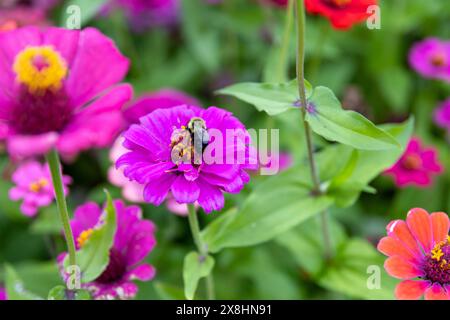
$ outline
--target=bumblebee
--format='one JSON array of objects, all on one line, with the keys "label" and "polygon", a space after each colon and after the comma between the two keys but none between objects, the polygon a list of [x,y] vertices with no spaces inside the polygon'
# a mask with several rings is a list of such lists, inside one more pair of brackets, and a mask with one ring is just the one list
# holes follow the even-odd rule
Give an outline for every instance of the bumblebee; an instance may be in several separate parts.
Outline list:
[{"label": "bumblebee", "polygon": [[191,135],[192,140],[194,143],[194,152],[197,157],[202,155],[204,148],[208,145],[210,138],[207,129],[205,121],[201,118],[197,117],[193,117],[189,122],[187,128]]}]

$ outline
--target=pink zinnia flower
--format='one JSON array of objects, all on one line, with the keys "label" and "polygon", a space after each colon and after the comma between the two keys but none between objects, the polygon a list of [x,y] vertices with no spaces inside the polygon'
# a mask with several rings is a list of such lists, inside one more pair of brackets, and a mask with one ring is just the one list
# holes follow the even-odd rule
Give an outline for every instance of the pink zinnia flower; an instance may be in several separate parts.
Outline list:
[{"label": "pink zinnia flower", "polygon": [[398,187],[404,187],[410,185],[417,185],[421,187],[426,187],[432,185],[432,176],[443,172],[443,169],[438,160],[438,152],[433,148],[423,148],[421,145],[421,141],[417,138],[412,138],[408,145],[405,152],[395,165],[386,171],[384,173],[393,176],[395,182]]},{"label": "pink zinnia flower", "polygon": [[179,20],[180,6],[180,0],[111,0],[102,11],[107,14],[113,9],[118,9],[123,10],[133,29],[139,32],[144,31],[145,29],[157,26],[171,26],[176,24]]},{"label": "pink zinnia flower", "polygon": [[[196,99],[182,92],[171,89],[163,89],[156,92],[146,94],[138,99],[125,109],[124,116],[129,125],[139,122],[139,118],[150,113],[155,110],[162,108],[169,108],[180,105],[189,104],[197,105],[198,103]],[[110,182],[115,185],[122,188],[122,195],[126,200],[134,202],[144,202],[143,193],[144,186],[125,177],[123,173],[123,168],[117,168],[113,165],[108,172],[108,177]],[[122,146],[124,139],[123,137],[118,137],[110,151],[110,160],[114,163],[124,154],[129,150]],[[187,214],[187,206],[184,204],[174,204],[177,202],[173,198],[167,206],[170,211],[182,215]]]},{"label": "pink zinnia flower", "polygon": [[128,70],[129,62],[118,50],[112,41],[95,29],[89,28],[82,31],[51,28],[26,27],[12,31],[0,33],[0,53],[3,62],[0,66],[0,121],[7,126],[7,147],[10,154],[15,157],[25,157],[47,153],[50,149],[55,148],[65,157],[72,157],[81,151],[95,147],[104,147],[110,145],[122,127],[121,106],[131,98],[132,88],[128,85],[113,86],[123,79]]},{"label": "pink zinnia flower", "polygon": [[437,125],[447,130],[447,131],[450,135],[450,99],[447,99],[446,101],[442,103],[440,107],[435,111],[434,118]]},{"label": "pink zinnia flower", "polygon": [[2,287],[0,287],[0,301],[8,300],[7,299],[6,290]]},{"label": "pink zinnia flower", "polygon": [[49,24],[47,23],[45,11],[38,9],[31,8],[25,7],[17,7],[19,8],[7,9],[0,9],[0,32],[9,31],[14,30],[20,27],[30,25],[41,26]]},{"label": "pink zinnia flower", "polygon": [[[90,291],[95,299],[129,299],[134,297],[138,291],[138,287],[132,280],[149,281],[155,276],[155,268],[149,264],[143,262],[147,256],[154,247],[156,243],[155,236],[155,226],[151,221],[142,219],[142,214],[141,209],[137,206],[127,206],[120,200],[115,200],[114,205],[117,215],[117,228],[114,239],[114,242],[109,254],[109,263],[107,267],[99,277],[93,281],[82,285],[82,286]],[[71,221],[71,225],[76,241],[77,251],[88,241],[93,229],[100,223],[103,211],[97,204],[91,202],[78,207],[74,213],[74,217]],[[62,253],[58,258],[58,263],[62,266],[66,253]]]},{"label": "pink zinnia flower", "polygon": [[[39,207],[44,207],[50,205],[53,201],[55,197],[50,171],[50,170],[47,164],[42,164],[36,161],[29,161],[20,165],[12,175],[12,181],[15,185],[9,192],[9,196],[11,200],[16,201],[23,200],[20,208],[23,214],[31,217],[36,215]],[[63,175],[64,193],[68,194],[69,190],[66,186],[71,183],[71,177]]]},{"label": "pink zinnia flower", "polygon": [[434,38],[428,38],[414,45],[411,50],[409,56],[409,62],[413,69],[414,69],[423,76],[427,78],[441,79],[446,81],[450,81],[450,41],[444,41]]},{"label": "pink zinnia flower", "polygon": [[[208,213],[214,210],[220,210],[224,205],[224,199],[223,192],[238,193],[249,180],[249,176],[244,170],[257,168],[255,152],[248,144],[249,136],[242,123],[228,112],[215,107],[211,107],[205,110],[198,107],[185,105],[168,109],[159,109],[140,119],[140,124],[132,125],[124,134],[125,139],[124,146],[131,151],[118,158],[117,167],[124,167],[125,176],[145,186],[143,195],[145,200],[156,205],[161,205],[170,191],[177,203],[193,203],[197,201],[202,208]],[[195,152],[195,138],[189,128],[193,121],[203,123],[204,129],[199,152]],[[214,155],[219,161],[197,161],[199,156],[203,159],[208,148],[214,142]],[[225,131],[242,133],[233,141],[227,141]],[[222,144],[216,135],[207,138],[208,132],[220,134],[223,139]],[[231,158],[235,159],[238,154],[246,158],[239,161],[225,161]]]},{"label": "pink zinnia flower", "polygon": [[447,214],[443,212],[430,213],[417,207],[409,212],[405,221],[399,220],[392,221],[387,227],[388,236],[381,239],[378,245],[378,250],[389,257],[385,263],[385,269],[392,276],[404,280],[396,286],[395,294],[398,299],[418,299],[425,295],[426,300],[450,299],[450,254],[449,219]]}]

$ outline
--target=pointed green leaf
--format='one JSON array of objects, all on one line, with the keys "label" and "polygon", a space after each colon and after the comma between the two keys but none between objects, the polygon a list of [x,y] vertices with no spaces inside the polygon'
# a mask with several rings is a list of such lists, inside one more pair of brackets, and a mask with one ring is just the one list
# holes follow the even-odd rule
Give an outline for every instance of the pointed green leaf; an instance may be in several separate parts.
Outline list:
[{"label": "pointed green leaf", "polygon": [[24,284],[22,280],[14,269],[9,265],[5,265],[5,279],[7,296],[9,300],[42,300],[42,298],[37,295],[26,290]]},{"label": "pointed green leaf", "polygon": [[197,289],[198,284],[201,279],[208,276],[212,272],[214,265],[214,259],[210,256],[204,257],[200,257],[197,252],[191,252],[187,254],[184,260],[183,273],[185,295],[188,300],[194,299],[195,293]]},{"label": "pointed green leaf", "polygon": [[[257,110],[265,112],[272,116],[282,113],[290,109],[299,109],[298,102],[299,100],[297,80],[294,80],[287,83],[241,83],[235,84],[217,91],[218,94],[230,95],[235,97],[254,106]],[[311,85],[306,81],[305,82],[308,97],[311,95],[312,89]]]},{"label": "pointed green leaf", "polygon": [[311,195],[311,184],[308,180],[310,175],[308,171],[293,169],[269,178],[257,188],[247,199],[240,210],[233,210],[223,215],[208,225],[202,233],[202,237],[207,244],[210,252],[215,252],[227,247],[241,247],[254,245],[268,241],[294,227],[314,215],[328,208],[333,202],[332,198],[325,196],[316,197]]},{"label": "pointed green leaf", "polygon": [[83,289],[75,291],[69,291],[65,286],[59,285],[50,290],[48,297],[48,300],[91,300],[91,296],[89,292],[88,291]]},{"label": "pointed green leaf", "polygon": [[309,100],[309,105],[306,119],[310,125],[313,131],[328,140],[342,143],[353,147],[357,149],[368,150],[382,150],[395,148],[399,148],[398,142],[388,133],[375,125],[370,121],[360,114],[356,112],[343,110],[339,101],[331,90],[325,87],[318,87],[313,90],[311,98]]}]

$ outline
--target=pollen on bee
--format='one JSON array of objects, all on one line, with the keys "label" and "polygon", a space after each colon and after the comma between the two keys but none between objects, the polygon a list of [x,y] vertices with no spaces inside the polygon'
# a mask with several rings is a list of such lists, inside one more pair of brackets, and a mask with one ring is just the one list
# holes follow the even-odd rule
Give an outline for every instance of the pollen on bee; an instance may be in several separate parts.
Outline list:
[{"label": "pollen on bee", "polygon": [[58,91],[62,86],[62,82],[68,74],[68,70],[66,62],[56,50],[51,46],[29,46],[17,54],[13,67],[16,77],[17,82],[26,86],[31,94],[37,95],[42,94],[47,90]]}]

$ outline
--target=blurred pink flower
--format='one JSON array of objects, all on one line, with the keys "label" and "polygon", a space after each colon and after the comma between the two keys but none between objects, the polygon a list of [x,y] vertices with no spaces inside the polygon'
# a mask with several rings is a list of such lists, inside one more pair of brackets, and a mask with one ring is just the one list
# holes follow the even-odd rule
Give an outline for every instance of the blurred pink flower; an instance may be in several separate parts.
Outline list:
[{"label": "blurred pink flower", "polygon": [[416,44],[411,48],[409,55],[409,62],[412,68],[416,70],[420,74],[426,78],[441,79],[446,81],[450,81],[450,42],[441,40],[436,38],[428,38]]},{"label": "blurred pink flower", "polygon": [[0,287],[0,301],[7,300],[6,290],[2,287]]},{"label": "blurred pink flower", "polygon": [[[42,164],[36,161],[29,161],[20,165],[12,175],[12,181],[15,185],[9,192],[9,196],[11,200],[16,201],[23,200],[20,208],[23,214],[31,217],[36,215],[39,207],[44,207],[50,205],[53,201],[55,197],[49,168],[47,164]],[[68,176],[63,176],[63,181],[65,194],[68,194],[69,190],[66,186],[71,183],[71,178]]]},{"label": "blurred pink flower", "polygon": [[417,138],[412,138],[408,145],[405,152],[395,165],[389,169],[385,171],[385,174],[392,176],[396,185],[401,188],[410,185],[416,185],[422,187],[427,187],[431,185],[433,175],[442,173],[443,169],[440,163],[439,163],[437,150],[433,148],[426,148],[421,146],[421,141]]},{"label": "blurred pink flower", "polygon": [[74,157],[81,151],[96,147],[105,147],[110,145],[122,128],[123,122],[121,107],[132,97],[132,87],[126,84],[117,85],[124,77],[128,70],[129,62],[118,50],[113,41],[95,29],[89,27],[83,31],[49,27],[49,28],[25,27],[13,31],[0,33],[0,53],[3,62],[0,67],[0,122],[7,126],[7,149],[11,156],[19,158],[45,154],[54,147],[65,157]]},{"label": "blurred pink flower", "polygon": [[113,10],[119,9],[123,11],[133,29],[138,32],[144,31],[145,29],[157,26],[171,26],[176,24],[179,20],[180,8],[180,0],[111,0],[103,9],[102,14],[108,14]]},{"label": "blurred pink flower", "polygon": [[447,130],[447,131],[450,135],[450,99],[447,99],[447,100],[443,102],[439,108],[435,110],[434,118],[437,125]]},{"label": "blurred pink flower", "polygon": [[18,7],[20,8],[6,9],[0,9],[0,32],[9,31],[14,30],[20,27],[25,26],[33,25],[38,26],[43,26],[48,24],[44,10],[25,7]]},{"label": "blurred pink flower", "polygon": [[[100,276],[92,282],[81,285],[90,291],[95,299],[129,299],[134,297],[138,291],[138,287],[132,280],[149,281],[155,276],[155,268],[149,264],[143,261],[153,249],[156,244],[155,233],[155,225],[149,220],[143,219],[141,209],[137,206],[127,206],[120,200],[115,200],[114,205],[117,215],[117,229],[114,238],[114,242],[109,254],[109,262],[106,268]],[[71,225],[76,243],[77,250],[81,248],[87,242],[94,228],[102,222],[102,217],[103,209],[95,203],[90,202],[80,206],[75,210],[74,217],[71,221]],[[62,253],[58,258],[58,264],[62,267],[66,253]]]}]

